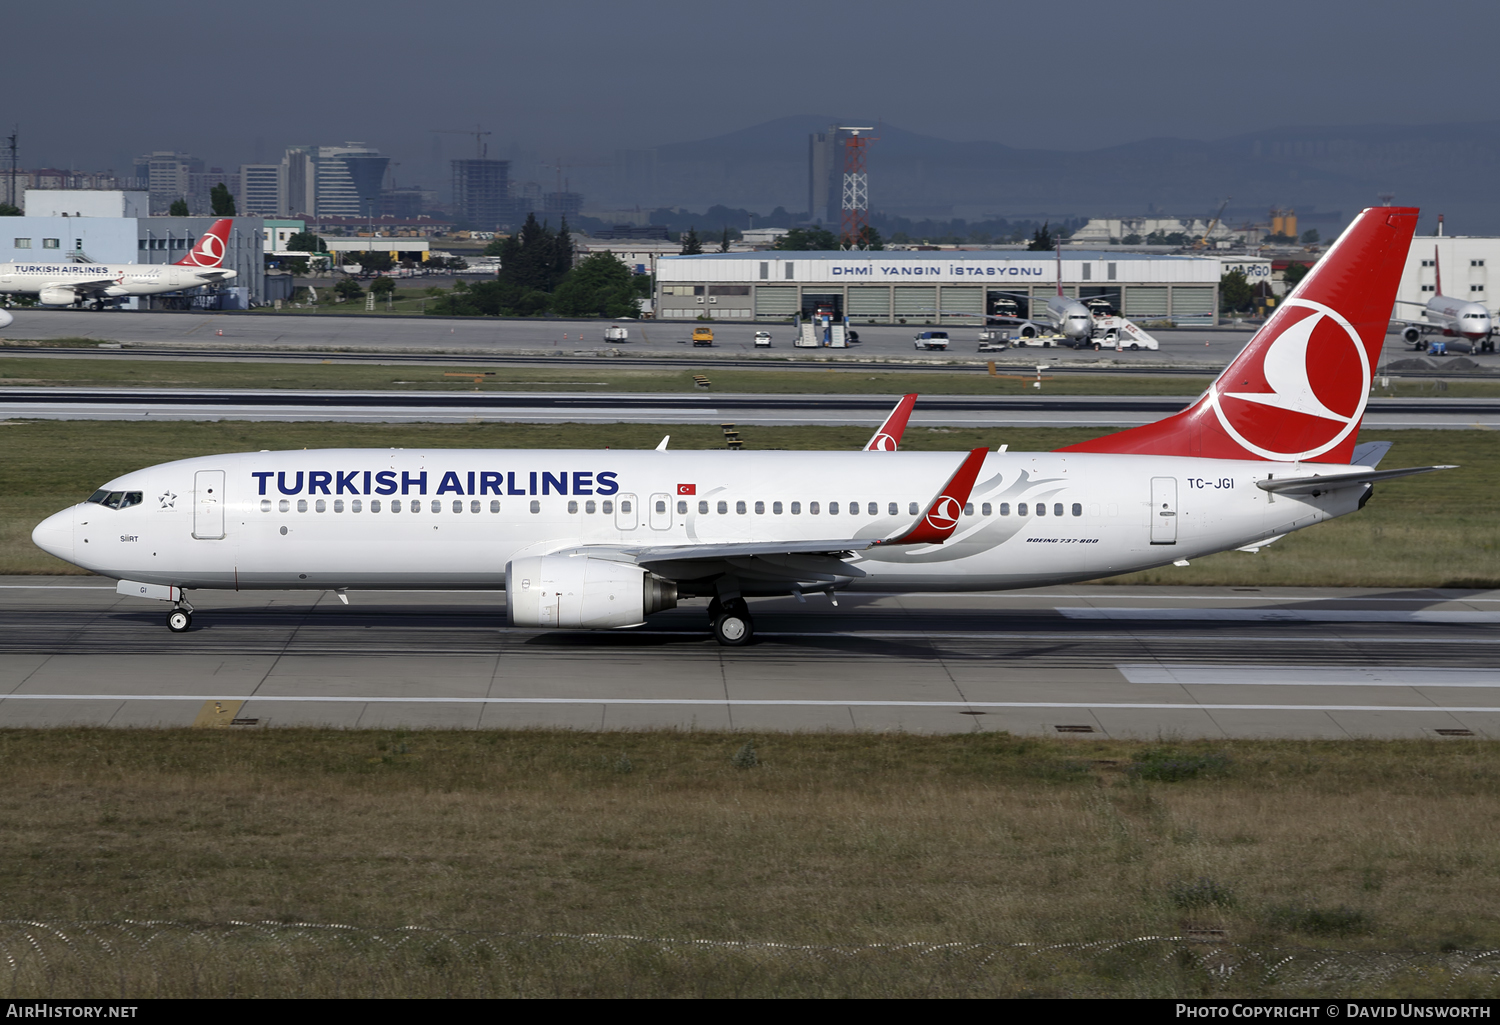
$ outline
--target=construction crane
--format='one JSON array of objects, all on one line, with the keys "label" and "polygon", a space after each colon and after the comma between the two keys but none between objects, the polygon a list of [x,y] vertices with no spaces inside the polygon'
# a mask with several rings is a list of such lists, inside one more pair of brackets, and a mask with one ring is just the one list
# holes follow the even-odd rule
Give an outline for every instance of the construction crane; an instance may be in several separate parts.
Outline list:
[{"label": "construction crane", "polygon": [[472,130],[432,130],[436,133],[443,134],[461,134],[474,136],[476,141],[476,158],[482,159],[487,156],[487,144],[482,143],[482,136],[491,136],[492,132],[482,130],[480,125],[476,124],[476,128]]},{"label": "construction crane", "polygon": [[1203,249],[1207,247],[1210,235],[1219,222],[1232,197],[1229,197],[1224,200],[1217,212],[1209,222],[1202,236],[1193,245],[1193,249]]}]

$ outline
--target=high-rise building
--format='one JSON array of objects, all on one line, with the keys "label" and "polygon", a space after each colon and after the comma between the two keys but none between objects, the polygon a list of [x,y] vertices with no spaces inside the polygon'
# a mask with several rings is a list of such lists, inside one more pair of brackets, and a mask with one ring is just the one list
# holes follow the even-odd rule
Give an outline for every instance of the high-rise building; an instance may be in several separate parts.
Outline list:
[{"label": "high-rise building", "polygon": [[486,159],[456,159],[451,161],[453,195],[456,213],[476,229],[484,231],[492,231],[503,226],[509,226],[514,218],[514,208],[509,195],[509,161]]},{"label": "high-rise building", "polygon": [[246,215],[254,214],[271,218],[279,217],[283,213],[282,203],[283,185],[281,164],[253,164],[240,166],[240,191],[237,197],[239,213]]},{"label": "high-rise building", "polygon": [[284,216],[306,215],[315,216],[371,217],[380,215],[382,187],[390,158],[358,142],[350,142],[342,146],[303,146],[288,149],[282,163],[284,207],[278,212]]},{"label": "high-rise building", "polygon": [[136,159],[135,177],[145,180],[147,189],[151,196],[151,210],[153,214],[166,213],[173,202],[180,199],[188,200],[193,191],[191,175],[204,173],[205,169],[204,161],[187,153],[171,151],[156,151]]},{"label": "high-rise building", "polygon": [[546,222],[556,229],[564,219],[571,219],[575,226],[583,204],[583,196],[577,192],[563,191],[561,192],[550,192],[545,195],[543,211]]}]

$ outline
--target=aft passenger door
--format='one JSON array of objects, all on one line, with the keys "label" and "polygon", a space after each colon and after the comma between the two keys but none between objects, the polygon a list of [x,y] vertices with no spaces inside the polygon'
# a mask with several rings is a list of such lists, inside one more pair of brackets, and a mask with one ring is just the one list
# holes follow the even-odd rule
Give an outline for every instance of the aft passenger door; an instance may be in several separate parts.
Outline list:
[{"label": "aft passenger door", "polygon": [[197,539],[222,539],[225,535],[224,483],[226,471],[218,470],[196,471],[194,483],[194,514],[193,537]]},{"label": "aft passenger door", "polygon": [[636,496],[632,494],[622,494],[617,496],[616,513],[616,528],[623,531],[636,529],[638,522],[638,513]]},{"label": "aft passenger door", "polygon": [[1165,477],[1152,477],[1151,482],[1151,514],[1150,543],[1154,545],[1168,545],[1175,544],[1177,540],[1177,482],[1175,478]]},{"label": "aft passenger door", "polygon": [[672,528],[673,520],[671,509],[672,496],[664,493],[650,495],[649,520],[650,527],[655,530],[666,530]]}]

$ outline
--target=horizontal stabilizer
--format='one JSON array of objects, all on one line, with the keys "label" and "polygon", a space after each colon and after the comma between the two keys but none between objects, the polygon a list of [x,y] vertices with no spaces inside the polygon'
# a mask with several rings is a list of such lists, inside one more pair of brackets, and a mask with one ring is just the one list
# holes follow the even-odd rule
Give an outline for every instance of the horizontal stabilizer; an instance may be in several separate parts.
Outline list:
[{"label": "horizontal stabilizer", "polygon": [[1365,471],[1257,481],[1256,486],[1263,490],[1276,494],[1295,495],[1317,495],[1344,487],[1442,470],[1457,468],[1455,464],[1421,467]]},{"label": "horizontal stabilizer", "polygon": [[1351,465],[1377,467],[1394,443],[1387,441],[1372,441],[1357,444],[1352,451]]}]

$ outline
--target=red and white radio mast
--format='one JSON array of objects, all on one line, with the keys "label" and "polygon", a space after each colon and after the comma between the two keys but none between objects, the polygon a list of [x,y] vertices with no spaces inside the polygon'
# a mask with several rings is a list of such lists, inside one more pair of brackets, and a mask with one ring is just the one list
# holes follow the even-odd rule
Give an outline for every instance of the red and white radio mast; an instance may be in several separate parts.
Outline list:
[{"label": "red and white radio mast", "polygon": [[838,131],[850,133],[844,140],[840,243],[847,248],[854,248],[858,243],[862,229],[868,224],[868,176],[866,168],[866,152],[870,143],[878,140],[874,137],[861,137],[860,133],[874,131],[872,127],[838,126]]}]

